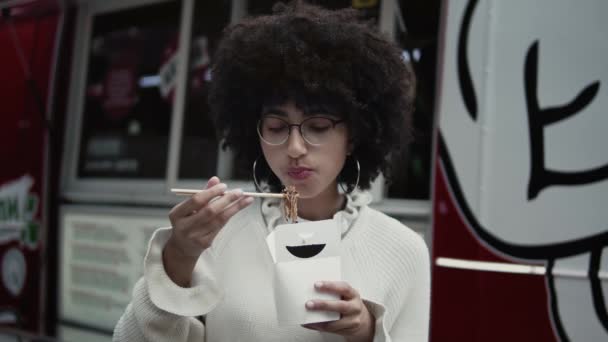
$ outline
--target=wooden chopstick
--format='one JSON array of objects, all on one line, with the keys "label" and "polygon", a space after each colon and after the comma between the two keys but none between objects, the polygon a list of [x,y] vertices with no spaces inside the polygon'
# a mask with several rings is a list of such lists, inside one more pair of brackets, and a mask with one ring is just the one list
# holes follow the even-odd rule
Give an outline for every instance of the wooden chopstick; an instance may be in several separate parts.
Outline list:
[{"label": "wooden chopstick", "polygon": [[[247,192],[243,192],[244,197],[245,196],[255,197],[276,198],[284,198],[286,194],[278,193],[267,193]],[[171,192],[179,196],[188,196],[193,195],[203,190],[189,189],[181,189],[173,188],[172,187]]]}]

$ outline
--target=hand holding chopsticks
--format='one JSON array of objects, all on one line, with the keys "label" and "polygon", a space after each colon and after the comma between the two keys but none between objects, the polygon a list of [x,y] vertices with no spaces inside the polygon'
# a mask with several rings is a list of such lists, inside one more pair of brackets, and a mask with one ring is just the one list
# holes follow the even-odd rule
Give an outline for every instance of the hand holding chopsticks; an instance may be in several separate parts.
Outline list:
[{"label": "hand holding chopsticks", "polygon": [[215,237],[229,220],[240,211],[254,202],[253,198],[249,196],[244,196],[242,191],[238,190],[227,191],[227,185],[220,182],[219,177],[212,177],[207,183],[205,189],[198,190],[176,189],[180,194],[190,196],[171,208],[169,215],[172,229],[171,234],[163,250],[163,263],[168,276],[178,285],[184,287],[190,286],[193,270],[199,257],[204,250],[210,247]]}]

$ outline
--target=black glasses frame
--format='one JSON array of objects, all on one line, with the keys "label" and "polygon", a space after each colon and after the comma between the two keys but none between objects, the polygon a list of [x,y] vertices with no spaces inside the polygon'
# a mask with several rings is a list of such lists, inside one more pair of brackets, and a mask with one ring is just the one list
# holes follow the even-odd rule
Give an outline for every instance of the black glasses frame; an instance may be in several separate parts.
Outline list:
[{"label": "black glasses frame", "polygon": [[337,125],[346,121],[343,119],[334,119],[327,117],[321,116],[317,116],[309,117],[303,120],[298,124],[291,124],[287,121],[285,119],[274,116],[272,118],[282,121],[286,124],[288,129],[288,133],[284,140],[279,143],[272,143],[264,139],[264,138],[260,130],[261,128],[261,124],[264,119],[264,116],[258,120],[257,127],[258,136],[266,143],[273,146],[278,146],[283,144],[290,138],[291,132],[292,127],[298,127],[299,132],[303,139],[309,144],[313,146],[319,146],[323,144],[318,144],[312,143],[308,141],[303,133],[302,129],[302,125],[307,121],[314,119],[324,119],[329,120],[332,124],[332,129],[335,129],[336,125]]}]

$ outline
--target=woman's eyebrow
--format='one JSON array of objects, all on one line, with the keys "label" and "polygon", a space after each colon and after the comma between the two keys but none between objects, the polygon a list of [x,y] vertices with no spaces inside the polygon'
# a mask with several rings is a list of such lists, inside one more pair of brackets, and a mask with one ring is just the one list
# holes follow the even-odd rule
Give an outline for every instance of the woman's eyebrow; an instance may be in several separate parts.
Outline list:
[{"label": "woman's eyebrow", "polygon": [[[305,108],[302,113],[304,117],[311,117],[320,115],[326,115],[334,117],[338,117],[335,111],[330,109],[330,107],[322,105],[312,105]],[[288,117],[288,113],[282,109],[278,107],[273,106],[269,106],[262,109],[262,116],[267,115],[271,115],[278,116],[286,118]]]},{"label": "woman's eyebrow", "polygon": [[334,109],[330,106],[321,104],[316,104],[318,105],[310,105],[306,107],[305,111],[305,115],[307,116],[311,116],[320,114],[324,114],[332,116],[337,116],[336,110]]},{"label": "woman's eyebrow", "polygon": [[262,115],[268,115],[270,114],[283,117],[287,117],[288,115],[285,111],[277,107],[264,107],[262,110]]}]

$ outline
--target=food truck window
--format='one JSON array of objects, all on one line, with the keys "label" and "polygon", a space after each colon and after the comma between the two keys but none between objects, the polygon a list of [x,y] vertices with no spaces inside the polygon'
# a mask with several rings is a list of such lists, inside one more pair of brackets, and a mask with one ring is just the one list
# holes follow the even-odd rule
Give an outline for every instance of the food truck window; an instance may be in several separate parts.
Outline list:
[{"label": "food truck window", "polygon": [[218,173],[218,160],[221,156],[218,153],[219,144],[207,101],[209,86],[212,77],[210,67],[215,50],[222,33],[223,28],[229,24],[231,16],[231,1],[222,0],[218,1],[195,1],[190,48],[188,77],[182,136],[178,178],[183,179],[207,179]]},{"label": "food truck window", "polygon": [[81,133],[77,169],[78,178],[127,179],[159,179],[165,177],[168,151],[168,145],[175,79],[175,67],[173,57],[177,44],[181,5],[181,1],[172,1],[93,15],[89,42]]}]

